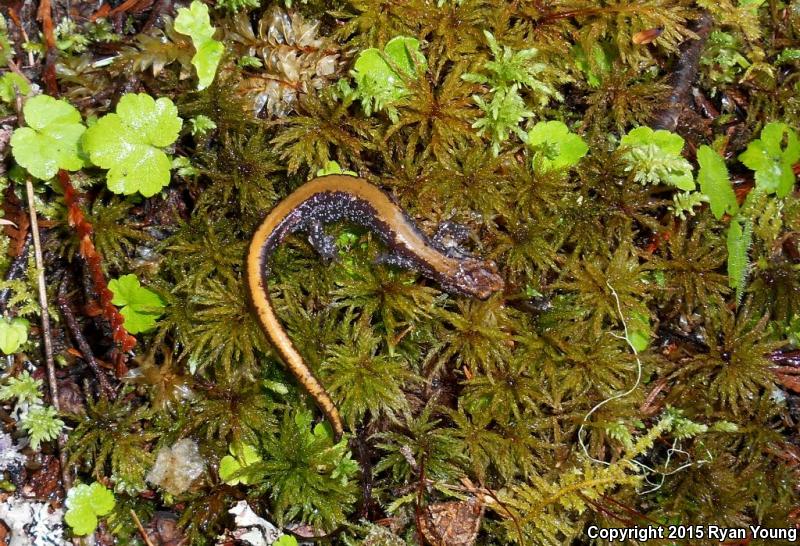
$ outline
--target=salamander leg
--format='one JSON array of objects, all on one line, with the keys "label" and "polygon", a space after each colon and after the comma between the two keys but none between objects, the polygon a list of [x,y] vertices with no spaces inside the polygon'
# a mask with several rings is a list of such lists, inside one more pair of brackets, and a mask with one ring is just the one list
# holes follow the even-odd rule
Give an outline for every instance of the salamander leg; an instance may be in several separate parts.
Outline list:
[{"label": "salamander leg", "polygon": [[310,243],[319,254],[325,262],[329,262],[336,258],[337,254],[337,248],[334,237],[325,233],[323,224],[318,221],[313,221],[308,228],[308,239]]},{"label": "salamander leg", "polygon": [[431,239],[431,244],[446,255],[458,258],[470,255],[462,246],[470,237],[470,230],[464,225],[449,221],[445,221],[440,224],[436,232]]}]

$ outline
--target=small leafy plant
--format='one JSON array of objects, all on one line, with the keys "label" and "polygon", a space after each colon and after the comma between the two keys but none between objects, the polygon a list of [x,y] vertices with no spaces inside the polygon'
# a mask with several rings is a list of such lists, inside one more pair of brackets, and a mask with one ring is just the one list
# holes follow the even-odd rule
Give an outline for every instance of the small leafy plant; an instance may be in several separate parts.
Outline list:
[{"label": "small leafy plant", "polygon": [[357,176],[356,172],[348,170],[343,170],[341,166],[335,161],[328,161],[323,168],[317,170],[316,175],[317,177],[334,174],[343,174],[353,176]]},{"label": "small leafy plant", "polygon": [[396,36],[387,43],[382,52],[376,48],[370,48],[361,52],[356,60],[351,74],[356,84],[355,96],[360,100],[367,116],[375,112],[385,110],[393,121],[397,120],[396,104],[410,93],[403,78],[413,78],[416,73],[416,67],[425,68],[427,63],[425,57],[420,51],[420,41],[414,38],[405,36]]},{"label": "small leafy plant", "polygon": [[492,142],[492,149],[495,155],[499,154],[501,145],[513,133],[524,141],[526,136],[519,125],[526,119],[534,115],[519,92],[524,88],[530,89],[536,96],[540,106],[546,105],[552,97],[561,100],[561,95],[550,85],[540,80],[539,76],[546,71],[548,65],[533,61],[538,55],[538,50],[534,48],[516,51],[507,46],[500,46],[492,33],[483,31],[494,59],[483,64],[484,73],[467,73],[462,75],[463,80],[489,86],[490,99],[487,101],[479,95],[472,96],[485,115],[473,124],[480,134],[488,133]]},{"label": "small leafy plant", "polygon": [[189,8],[180,8],[174,22],[174,28],[177,32],[190,36],[196,52],[191,61],[196,70],[198,77],[198,91],[207,88],[213,81],[220,61],[224,52],[223,43],[212,38],[216,30],[210,23],[208,6],[198,0],[193,0]]},{"label": "small leafy plant", "polygon": [[16,318],[10,319],[3,317],[0,320],[0,351],[7,355],[15,353],[23,344],[27,342],[29,322],[25,319],[21,318]]},{"label": "small leafy plant", "polygon": [[23,96],[27,95],[31,90],[30,85],[27,80],[18,74],[13,72],[9,72],[0,77],[0,100],[7,103],[13,103],[18,93]]},{"label": "small leafy plant", "polygon": [[240,484],[248,485],[252,483],[251,479],[243,470],[252,465],[262,460],[256,448],[248,444],[231,444],[229,447],[229,455],[224,456],[220,461],[219,470],[220,479],[229,485],[235,485]]},{"label": "small leafy plant", "polygon": [[681,154],[685,143],[681,136],[666,130],[654,130],[648,127],[638,127],[623,136],[620,142],[620,147],[623,152],[621,156],[626,171],[633,172],[633,180],[644,185],[661,183],[670,185],[685,191],[695,190],[695,184],[692,172],[692,166]]},{"label": "small leafy plant", "polygon": [[126,329],[134,334],[148,331],[155,327],[157,319],[162,315],[166,302],[156,293],[140,285],[138,278],[131,274],[109,281],[109,289],[115,294],[111,302],[115,305],[121,307],[120,312],[125,319],[124,324]]},{"label": "small leafy plant", "polygon": [[57,437],[64,425],[63,421],[57,418],[56,410],[49,406],[42,405],[42,398],[40,390],[42,381],[32,377],[27,371],[23,371],[19,377],[12,377],[7,380],[6,384],[0,387],[0,400],[17,399],[14,412],[19,415],[19,427],[28,434],[32,449],[37,450],[42,442],[52,440]]},{"label": "small leafy plant", "polygon": [[75,171],[84,167],[84,161],[79,152],[79,142],[86,129],[82,122],[80,113],[71,105],[63,100],[58,100],[46,95],[39,95],[28,100],[22,109],[28,126],[16,128],[11,138],[12,154],[17,163],[28,171],[32,176],[44,180],[50,179],[61,169]]},{"label": "small leafy plant", "polygon": [[722,218],[724,214],[735,215],[739,209],[735,194],[731,185],[727,168],[724,160],[711,146],[703,145],[697,150],[697,160],[699,165],[698,178],[700,190],[708,199],[711,211],[718,220]]},{"label": "small leafy plant", "polygon": [[18,405],[25,404],[39,404],[42,400],[40,390],[42,384],[41,380],[33,378],[28,371],[24,371],[17,377],[11,377],[7,380],[6,384],[0,387],[0,400],[9,400],[16,397]]},{"label": "small leafy plant", "polygon": [[533,160],[534,168],[539,167],[545,171],[568,168],[577,164],[588,151],[588,146],[580,136],[570,131],[566,124],[560,121],[543,121],[537,123],[527,134],[527,145],[534,150]]},{"label": "small leafy plant", "polygon": [[800,158],[800,142],[795,132],[786,123],[773,122],[765,125],[760,134],[760,138],[751,142],[739,158],[742,163],[755,172],[756,187],[769,194],[776,193],[778,197],[786,197],[794,186],[795,177],[792,167]]},{"label": "small leafy plant", "polygon": [[31,448],[37,450],[42,442],[56,439],[64,426],[64,422],[58,418],[55,408],[38,404],[34,404],[29,407],[27,411],[20,420],[20,426],[29,436]]},{"label": "small leafy plant", "polygon": [[112,492],[100,483],[96,482],[90,485],[84,484],[77,485],[70,489],[67,495],[65,521],[72,529],[74,534],[80,536],[88,535],[94,532],[98,524],[98,518],[110,514],[116,504],[116,500]]},{"label": "small leafy plant", "polygon": [[173,102],[165,96],[156,100],[146,94],[126,94],[120,99],[115,112],[102,117],[86,131],[82,143],[85,150],[94,164],[108,170],[107,181],[109,189],[115,193],[129,195],[138,192],[147,197],[153,196],[169,183],[171,163],[163,148],[174,143],[182,126],[182,121]]}]

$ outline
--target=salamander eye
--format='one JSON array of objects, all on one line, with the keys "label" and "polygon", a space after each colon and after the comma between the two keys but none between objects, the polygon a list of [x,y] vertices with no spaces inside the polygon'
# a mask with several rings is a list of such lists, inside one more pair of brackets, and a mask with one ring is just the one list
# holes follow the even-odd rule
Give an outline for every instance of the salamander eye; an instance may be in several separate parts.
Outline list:
[{"label": "salamander eye", "polygon": [[459,269],[457,276],[457,285],[460,290],[469,295],[482,299],[486,299],[494,293],[503,289],[505,285],[503,278],[498,273],[498,268],[494,262],[474,259],[468,259],[461,263]]}]

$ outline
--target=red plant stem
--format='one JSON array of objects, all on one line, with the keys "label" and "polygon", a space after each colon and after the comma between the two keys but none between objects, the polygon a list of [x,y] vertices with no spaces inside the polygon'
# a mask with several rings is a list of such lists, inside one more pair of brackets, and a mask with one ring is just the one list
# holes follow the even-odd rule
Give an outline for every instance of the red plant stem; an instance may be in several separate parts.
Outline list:
[{"label": "red plant stem", "polygon": [[68,173],[61,169],[57,175],[64,192],[64,200],[68,210],[68,217],[69,225],[75,229],[79,238],[79,252],[87,263],[94,288],[98,296],[100,309],[103,315],[110,324],[114,343],[116,347],[114,357],[117,377],[124,374],[127,370],[125,363],[127,359],[126,353],[132,350],[136,344],[136,339],[127,332],[123,325],[124,318],[112,303],[113,293],[109,290],[105,275],[101,267],[102,259],[92,241],[93,226],[86,218],[78,204],[78,193],[72,184]]},{"label": "red plant stem", "polygon": [[45,61],[43,77],[46,88],[49,95],[54,96],[58,96],[58,88],[55,67],[58,53],[52,17],[52,11],[51,0],[41,0],[38,7],[37,14],[37,18],[42,24],[42,31],[44,36],[46,48]]}]

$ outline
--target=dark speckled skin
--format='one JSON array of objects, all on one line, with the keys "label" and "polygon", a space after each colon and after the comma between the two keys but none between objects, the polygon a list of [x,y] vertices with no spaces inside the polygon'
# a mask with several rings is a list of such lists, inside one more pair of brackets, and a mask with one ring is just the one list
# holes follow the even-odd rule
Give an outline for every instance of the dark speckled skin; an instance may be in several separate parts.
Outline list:
[{"label": "dark speckled skin", "polygon": [[370,230],[378,236],[391,252],[384,262],[414,269],[439,283],[445,291],[484,299],[504,287],[504,283],[493,263],[464,255],[452,255],[441,251],[417,228],[405,213],[382,191],[362,179],[340,175],[332,175],[312,180],[299,188],[276,206],[258,228],[251,242],[247,260],[247,278],[253,304],[261,326],[281,354],[288,367],[319,405],[333,426],[336,437],[340,438],[343,432],[343,423],[333,402],[324,388],[310,371],[278,320],[271,303],[267,286],[270,258],[279,244],[291,233],[308,232],[310,240],[324,258],[330,259],[336,255],[333,240],[321,229],[324,225],[340,221],[347,221]]}]

